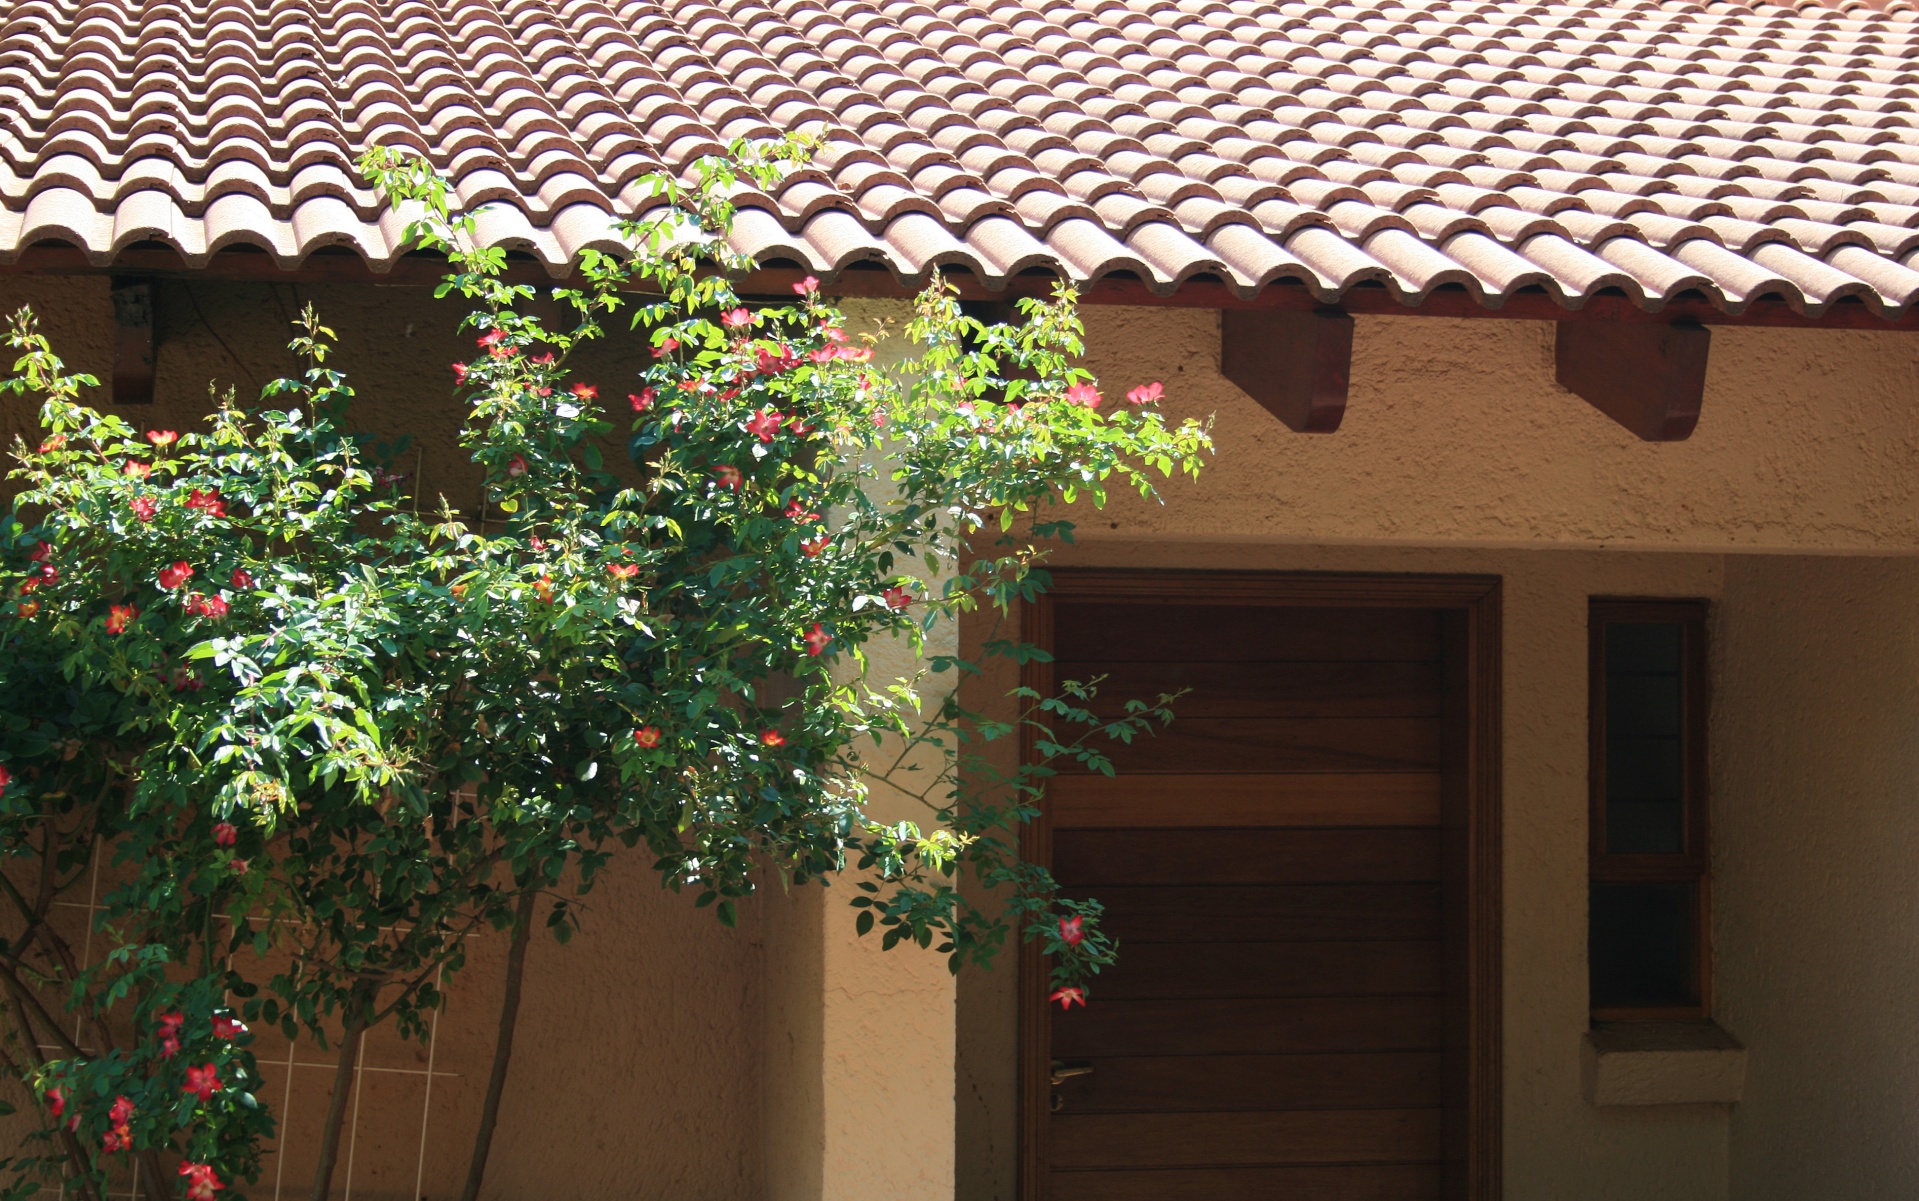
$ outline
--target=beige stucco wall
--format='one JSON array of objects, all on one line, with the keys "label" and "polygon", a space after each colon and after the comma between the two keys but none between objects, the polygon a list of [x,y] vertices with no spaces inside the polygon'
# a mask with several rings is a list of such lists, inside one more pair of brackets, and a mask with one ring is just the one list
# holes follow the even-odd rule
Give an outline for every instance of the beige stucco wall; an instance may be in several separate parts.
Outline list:
[{"label": "beige stucco wall", "polygon": [[[1552,383],[1551,327],[1538,323],[1359,318],[1346,428],[1329,438],[1292,435],[1217,374],[1216,316],[1199,310],[1087,309],[1090,360],[1114,396],[1136,381],[1164,379],[1174,414],[1216,414],[1220,455],[1199,484],[1173,483],[1164,508],[1122,498],[1106,515],[1080,514],[1080,542],[1061,562],[1187,567],[1488,573],[1505,578],[1506,1168],[1508,1197],[1601,1201],[1911,1195],[1919,1086],[1905,1070],[1918,922],[1901,889],[1919,823],[1909,793],[1915,645],[1906,620],[1919,537],[1914,388],[1919,341],[1903,334],[1717,330],[1704,417],[1689,443],[1641,444]],[[511,1197],[568,1196],[862,1201],[905,1197],[1011,1201],[1013,972],[965,973],[955,987],[935,961],[854,942],[841,895],[770,895],[730,934],[620,863],[572,948],[540,947],[492,1196]],[[1590,594],[1700,595],[1718,600],[1715,743],[1720,1018],[1753,1049],[1746,1100],[1734,1109],[1594,1110],[1580,1096],[1580,1035],[1585,1027],[1585,605]],[[446,365],[470,346],[451,334],[457,310],[411,289],[200,284],[163,291],[160,398],[148,423],[182,426],[204,409],[206,375],[251,386],[289,368],[280,317],[311,298],[344,339],[338,364],[354,376],[370,426],[417,436],[425,485],[464,504],[477,479],[458,456]],[[369,1124],[395,1165],[418,1152],[419,1115],[427,1115],[430,1172],[454,1171],[478,1090],[497,965],[483,947],[443,1018],[430,1103],[420,1079],[368,1088]],[[108,302],[103,281],[0,278],[0,308],[33,299],[77,366],[106,375]],[[583,370],[610,391],[635,364],[596,347]],[[356,1189],[355,1196],[404,1196],[417,1164]],[[23,428],[18,402],[0,406],[0,433]]]},{"label": "beige stucco wall", "polygon": [[1199,488],[1160,510],[1129,506],[1121,516],[1128,536],[1178,539],[1202,529],[1251,540],[1542,543],[1738,549],[1908,549],[1919,545],[1919,406],[1914,406],[1919,341],[1902,334],[1715,327],[1703,414],[1693,438],[1677,444],[1643,444],[1554,383],[1550,323],[1359,317],[1356,321],[1350,404],[1341,430],[1329,436],[1295,436],[1217,374],[1217,315],[1199,309],[1088,308],[1086,315],[1091,363],[1117,394],[1136,381],[1165,379],[1172,412],[1219,415],[1222,453]]},{"label": "beige stucco wall", "polygon": [[1772,558],[1730,561],[1715,631],[1720,672],[1714,734],[1721,749],[1716,776],[1718,982],[1722,1020],[1752,1047],[1744,1099],[1731,1113],[1732,1195],[1742,1201],[1791,1201],[1811,1197],[1890,1201],[1919,1193],[1919,909],[1914,870],[1919,841],[1919,562]]}]

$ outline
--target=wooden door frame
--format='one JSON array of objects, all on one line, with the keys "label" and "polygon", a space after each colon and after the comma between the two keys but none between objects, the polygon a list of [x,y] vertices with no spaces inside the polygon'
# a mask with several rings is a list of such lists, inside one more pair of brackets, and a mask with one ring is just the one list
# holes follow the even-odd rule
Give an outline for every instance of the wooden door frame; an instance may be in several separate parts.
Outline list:
[{"label": "wooden door frame", "polygon": [[[1442,825],[1448,875],[1466,886],[1446,890],[1448,1061],[1444,1126],[1447,1201],[1498,1201],[1501,1195],[1502,1002],[1501,733],[1501,580],[1497,576],[1201,571],[1158,569],[1057,568],[1048,591],[1021,609],[1021,640],[1049,650],[1054,640],[1054,607],[1060,600],[1159,601],[1187,604],[1269,604],[1278,607],[1418,608],[1442,610],[1445,632],[1443,653],[1450,696]],[[1022,944],[1019,974],[1019,1197],[1024,1201],[1040,1199],[1049,1090],[1040,1068],[1050,1061],[1050,1025],[1044,965],[1037,943]],[[1051,863],[1050,815],[1043,804],[1041,816],[1021,830],[1020,851],[1029,862]],[[1022,669],[1022,683],[1045,696],[1053,692],[1052,664],[1034,661]],[[1022,732],[1022,757],[1032,762],[1031,729]]]}]

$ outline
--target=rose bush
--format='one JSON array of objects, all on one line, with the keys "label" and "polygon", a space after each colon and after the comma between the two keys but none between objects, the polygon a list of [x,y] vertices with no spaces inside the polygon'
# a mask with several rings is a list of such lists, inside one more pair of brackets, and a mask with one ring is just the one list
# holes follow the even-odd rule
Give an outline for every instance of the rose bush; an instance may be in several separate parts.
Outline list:
[{"label": "rose bush", "polygon": [[[859,868],[857,929],[984,963],[1012,928],[1045,944],[1061,1004],[1083,1003],[1090,977],[1113,956],[1093,901],[1060,898],[1046,872],[1018,860],[1011,838],[1061,759],[1109,771],[1099,746],[1164,721],[1163,697],[1114,722],[1092,717],[1081,684],[1054,698],[1022,694],[1016,721],[989,721],[960,709],[955,683],[980,665],[933,653],[915,678],[878,679],[867,652],[881,638],[925,651],[930,633],[982,604],[1002,610],[1044,588],[1043,545],[1071,527],[1038,511],[1200,468],[1206,429],[1163,419],[1157,382],[1110,401],[1083,370],[1072,293],[1026,302],[1017,324],[981,325],[937,282],[917,300],[908,362],[885,372],[809,277],[785,304],[742,300],[725,238],[742,173],[766,187],[804,151],[784,142],[705,162],[696,181],[653,180],[659,204],[625,228],[630,254],[583,254],[578,285],[550,290],[568,318],[550,323],[423,161],[376,150],[365,170],[410,223],[407,238],[452,263],[440,293],[467,301],[474,352],[450,373],[469,405],[461,443],[486,473],[487,509],[470,514],[410,493],[388,447],[353,427],[351,385],[329,365],[333,337],[309,309],[292,344],[305,373],[270,384],[252,409],[225,398],[200,431],[145,430],[80,403],[90,378],[68,373],[27,313],[13,321],[14,393],[40,396],[44,441],[16,449],[22,490],[0,536],[6,655],[0,670],[0,849],[16,868],[0,881],[16,919],[0,960],[12,1037],[5,1063],[40,1099],[42,1147],[18,1158],[20,1196],[51,1170],[90,1197],[132,1156],[149,1196],[237,1196],[274,1125],[255,1089],[250,1024],[338,1047],[338,1074],[313,1196],[325,1197],[359,1038],[384,1019],[418,1036],[474,930],[510,928],[522,948],[538,902],[560,938],[616,847],[645,845],[662,879],[726,921],[770,871],[800,885]],[[95,848],[109,857],[90,962],[49,915],[95,866]],[[646,367],[630,380],[574,378],[575,348],[615,335],[642,339]],[[926,804],[924,821],[883,824],[865,814],[868,783],[887,778]],[[1000,776],[980,750],[1028,727],[1040,761]],[[942,766],[912,779],[890,777],[905,750],[925,747]],[[966,903],[958,882],[968,872],[1005,899],[990,912]],[[608,465],[620,422],[629,463]],[[1038,652],[990,637],[987,653]]]}]

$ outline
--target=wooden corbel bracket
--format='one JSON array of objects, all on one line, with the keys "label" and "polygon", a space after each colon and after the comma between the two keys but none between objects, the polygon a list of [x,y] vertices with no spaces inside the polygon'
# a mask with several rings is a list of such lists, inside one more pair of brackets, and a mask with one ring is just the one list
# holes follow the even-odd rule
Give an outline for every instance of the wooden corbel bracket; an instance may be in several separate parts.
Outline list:
[{"label": "wooden corbel bracket", "polygon": [[1554,368],[1558,382],[1644,441],[1659,442],[1679,441],[1691,436],[1700,416],[1710,343],[1710,330],[1696,323],[1644,324],[1567,320],[1558,322]]},{"label": "wooden corbel bracket", "polygon": [[144,278],[115,278],[111,291],[115,324],[112,394],[113,404],[150,404],[154,398],[155,370],[154,287],[151,280]]},{"label": "wooden corbel bracket", "polygon": [[1221,313],[1221,373],[1295,432],[1328,433],[1338,430],[1347,404],[1353,339],[1353,318],[1341,311],[1324,309],[1312,311],[1226,310]]}]

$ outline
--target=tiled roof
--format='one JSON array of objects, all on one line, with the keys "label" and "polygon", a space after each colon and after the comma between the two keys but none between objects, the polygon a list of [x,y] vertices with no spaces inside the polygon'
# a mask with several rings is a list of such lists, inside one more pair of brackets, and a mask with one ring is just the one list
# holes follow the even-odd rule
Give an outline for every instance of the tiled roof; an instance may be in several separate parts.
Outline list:
[{"label": "tiled roof", "polygon": [[581,248],[607,242],[610,217],[644,205],[637,178],[718,150],[731,138],[816,126],[829,138],[816,162],[771,195],[747,198],[734,238],[760,260],[791,260],[824,275],[875,260],[910,282],[943,265],[968,268],[992,287],[1034,267],[1085,280],[1132,272],[1157,292],[1208,274],[1244,295],[1292,279],[1327,300],[1369,281],[1410,302],[1450,284],[1492,302],[1533,287],[1570,306],[1611,288],[1650,308],[1693,289],[1733,312],[1771,293],[1812,314],[1850,297],[1892,314],[1919,300],[1919,32],[1909,0],[1830,7],[1664,1],[1329,0],[633,0],[199,0],[5,0],[0,5],[0,262],[43,240],[75,244],[97,265],[138,241],[170,242],[195,267],[223,248],[251,243],[290,267],[319,247],[350,246],[379,270],[395,261],[397,228],[352,171],[352,156],[375,141],[425,150],[471,204],[494,200],[481,232],[562,272]]}]

